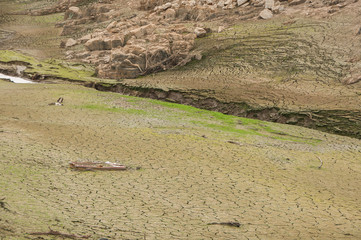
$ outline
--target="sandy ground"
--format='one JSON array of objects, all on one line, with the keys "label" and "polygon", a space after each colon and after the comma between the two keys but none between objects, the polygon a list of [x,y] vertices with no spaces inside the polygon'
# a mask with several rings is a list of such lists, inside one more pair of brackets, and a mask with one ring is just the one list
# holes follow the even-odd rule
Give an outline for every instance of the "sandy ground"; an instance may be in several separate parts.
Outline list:
[{"label": "sandy ground", "polygon": [[[34,232],[48,232],[49,228],[66,234],[89,235],[91,240],[103,237],[111,239],[361,239],[361,190],[361,140],[327,134],[305,128],[268,123],[227,116],[183,106],[101,92],[75,85],[16,84],[0,81],[0,201],[0,239],[56,239],[48,236],[35,236],[28,234]],[[116,161],[131,167],[128,171],[119,172],[75,171],[68,167],[68,162],[77,160],[106,161]],[[220,225],[207,225],[208,223],[236,221],[242,225],[238,228]],[[61,96],[65,98],[63,107],[47,105]],[[319,170],[320,162],[317,157],[324,162]]]}]

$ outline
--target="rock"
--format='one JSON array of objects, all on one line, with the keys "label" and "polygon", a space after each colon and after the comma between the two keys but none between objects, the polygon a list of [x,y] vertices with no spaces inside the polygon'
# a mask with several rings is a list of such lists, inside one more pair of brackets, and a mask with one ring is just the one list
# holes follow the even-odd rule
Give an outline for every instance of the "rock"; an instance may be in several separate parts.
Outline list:
[{"label": "rock", "polygon": [[172,3],[168,2],[169,3],[165,3],[165,4],[154,8],[155,11],[160,12],[165,11],[170,8],[172,7]]},{"label": "rock", "polygon": [[135,55],[140,56],[143,54],[145,54],[146,50],[144,47],[135,45],[130,45],[129,47],[129,45],[122,49],[127,53],[130,53]]},{"label": "rock", "polygon": [[272,11],[268,9],[264,9],[259,15],[259,17],[266,20],[272,18],[273,16],[273,15]]},{"label": "rock", "polygon": [[153,24],[149,24],[149,25],[144,26],[134,29],[131,31],[130,30],[130,34],[134,36],[139,39],[140,38],[144,37],[144,36],[152,33],[156,28],[157,27]]},{"label": "rock", "polygon": [[196,34],[197,38],[201,38],[206,36],[207,32],[204,28],[197,27],[196,29],[195,27],[194,33]]},{"label": "rock", "polygon": [[68,51],[70,52],[66,52],[66,53],[65,56],[66,54],[66,59],[73,59],[75,56],[73,51]]},{"label": "rock", "polygon": [[80,41],[81,44],[83,44],[90,40],[91,38],[91,34],[88,34],[84,36],[77,40]]},{"label": "rock", "polygon": [[89,51],[106,50],[110,50],[111,48],[111,41],[108,39],[103,39],[99,37],[97,38],[95,38],[91,39],[84,44],[85,48]]},{"label": "rock", "polygon": [[241,6],[249,1],[247,0],[237,0],[237,6]]},{"label": "rock", "polygon": [[275,5],[274,0],[265,0],[265,8],[268,9],[272,9],[274,6]]},{"label": "rock", "polygon": [[276,14],[280,13],[281,9],[280,11],[281,5],[279,3],[277,4],[275,4],[271,9],[274,14]]},{"label": "rock", "polygon": [[227,9],[234,9],[235,7],[235,5],[233,4],[231,4],[227,6]]},{"label": "rock", "polygon": [[306,0],[294,0],[290,2],[289,5],[290,6],[298,5],[306,2]]},{"label": "rock", "polygon": [[166,10],[164,14],[164,16],[168,19],[174,19],[176,16],[176,11],[174,9],[170,8]]},{"label": "rock", "polygon": [[223,8],[225,4],[226,3],[222,0],[218,2],[217,7],[222,8]]},{"label": "rock", "polygon": [[265,2],[265,0],[252,0],[252,5],[255,7],[259,7],[264,6]]},{"label": "rock", "polygon": [[190,2],[189,0],[189,5],[191,6],[195,6],[196,5],[196,1],[195,0],[191,0]]},{"label": "rock", "polygon": [[80,8],[73,6],[74,7],[70,7],[65,13],[64,17],[65,21],[67,19],[75,19],[80,17],[81,15],[81,13]]},{"label": "rock", "polygon": [[112,49],[120,47],[123,47],[125,44],[124,37],[122,36],[114,36],[110,39],[111,43],[111,47]]},{"label": "rock", "polygon": [[223,26],[219,26],[218,29],[218,31],[216,32],[220,33],[224,31],[225,29],[225,27]]},{"label": "rock", "polygon": [[72,38],[70,38],[66,41],[65,46],[67,48],[68,48],[76,45],[77,43],[77,41]]},{"label": "rock", "polygon": [[117,22],[115,21],[111,22],[106,28],[106,30],[111,31],[111,29],[115,28],[117,26]]}]

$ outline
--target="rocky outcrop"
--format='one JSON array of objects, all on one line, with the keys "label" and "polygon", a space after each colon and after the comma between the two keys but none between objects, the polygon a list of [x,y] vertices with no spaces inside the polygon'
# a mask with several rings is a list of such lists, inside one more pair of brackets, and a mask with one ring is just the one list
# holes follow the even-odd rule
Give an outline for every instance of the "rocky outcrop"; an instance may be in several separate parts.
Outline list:
[{"label": "rocky outcrop", "polygon": [[[84,44],[85,52],[73,51],[66,58],[76,58],[88,63],[96,64],[97,73],[98,77],[119,79],[126,78],[133,78],[146,74],[167,69],[185,64],[194,58],[201,59],[201,54],[193,50],[195,38],[205,37],[212,30],[201,23],[211,19],[223,18],[224,22],[221,26],[213,26],[213,32],[222,32],[227,26],[232,25],[233,21],[242,10],[250,18],[254,17],[266,20],[271,18],[285,10],[289,6],[296,6],[303,3],[303,0],[284,1],[274,0],[140,0],[135,14],[123,18],[122,6],[113,4],[111,0],[89,4],[84,7],[77,7],[82,0],[61,0],[58,8],[66,9],[64,21],[58,25],[63,27],[62,36],[77,35],[78,39],[62,43],[64,47],[70,48],[78,44]],[[98,24],[101,28],[93,30],[87,27],[93,24]],[[335,6],[326,2],[322,5]],[[80,32],[84,32],[83,36],[79,38]],[[239,9],[236,11],[229,11],[233,9]],[[107,27],[103,27],[107,21]]]},{"label": "rocky outcrop", "polygon": [[[155,25],[149,24],[139,28],[131,29],[125,29],[116,35],[111,37],[97,37],[86,42],[85,45],[90,52],[91,50],[91,56],[87,58],[88,61],[97,64],[97,73],[99,77],[119,79],[124,78],[133,78],[156,71],[164,70],[177,65],[184,65],[194,57],[191,51],[193,47],[195,36],[194,34],[180,34],[168,29],[158,29],[161,33],[154,33],[155,29]],[[105,61],[99,62],[99,50],[110,50],[105,53],[107,57]]]}]

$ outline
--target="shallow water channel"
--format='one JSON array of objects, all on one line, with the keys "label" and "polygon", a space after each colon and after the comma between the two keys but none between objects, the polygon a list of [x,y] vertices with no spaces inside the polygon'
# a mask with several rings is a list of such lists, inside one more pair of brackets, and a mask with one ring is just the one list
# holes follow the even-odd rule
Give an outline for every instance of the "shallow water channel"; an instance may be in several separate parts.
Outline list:
[{"label": "shallow water channel", "polygon": [[9,76],[4,74],[3,74],[0,73],[0,79],[7,79],[11,81],[11,82],[18,83],[35,83],[35,82],[28,80],[18,77]]}]

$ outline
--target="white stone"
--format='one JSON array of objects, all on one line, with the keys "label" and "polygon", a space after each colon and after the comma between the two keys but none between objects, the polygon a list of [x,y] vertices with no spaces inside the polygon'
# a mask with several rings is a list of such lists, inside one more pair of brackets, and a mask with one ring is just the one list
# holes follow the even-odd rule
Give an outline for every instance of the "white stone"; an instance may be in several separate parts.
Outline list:
[{"label": "white stone", "polygon": [[260,18],[265,19],[269,19],[273,17],[273,15],[272,11],[268,9],[264,9],[259,15]]}]

